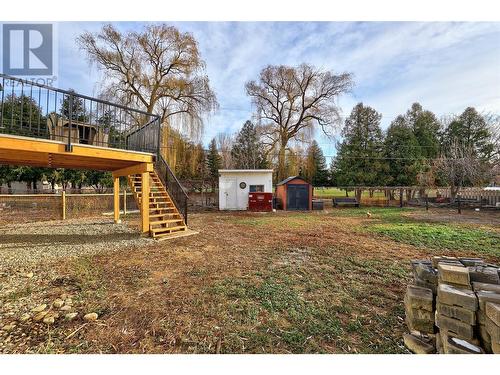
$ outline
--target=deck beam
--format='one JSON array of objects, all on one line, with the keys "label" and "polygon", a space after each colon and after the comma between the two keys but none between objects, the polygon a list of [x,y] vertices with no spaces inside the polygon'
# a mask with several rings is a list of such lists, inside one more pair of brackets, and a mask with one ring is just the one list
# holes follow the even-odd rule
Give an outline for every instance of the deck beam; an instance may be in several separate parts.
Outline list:
[{"label": "deck beam", "polygon": [[155,169],[154,168],[152,163],[142,163],[127,167],[113,171],[113,177],[128,176],[130,175],[141,174],[144,172],[151,172]]},{"label": "deck beam", "polygon": [[67,152],[65,148],[66,144],[58,141],[48,140],[0,134],[0,164],[15,165],[21,165],[41,167],[85,169],[109,171],[116,171],[142,164],[154,163],[154,154],[133,151],[79,144],[73,144],[72,152]]}]

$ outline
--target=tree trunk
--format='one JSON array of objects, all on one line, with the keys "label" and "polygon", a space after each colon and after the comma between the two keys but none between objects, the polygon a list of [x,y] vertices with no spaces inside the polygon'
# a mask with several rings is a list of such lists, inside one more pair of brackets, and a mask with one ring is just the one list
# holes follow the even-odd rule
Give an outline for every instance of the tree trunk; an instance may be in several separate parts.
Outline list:
[{"label": "tree trunk", "polygon": [[355,192],[358,203],[360,203],[362,194],[362,189],[356,189]]},{"label": "tree trunk", "polygon": [[454,185],[450,186],[450,203],[455,203],[457,194],[458,194],[460,187],[458,186],[452,186]]},{"label": "tree trunk", "polygon": [[286,142],[284,145],[282,141],[279,151],[278,170],[278,182],[283,180],[287,177],[286,174]]}]

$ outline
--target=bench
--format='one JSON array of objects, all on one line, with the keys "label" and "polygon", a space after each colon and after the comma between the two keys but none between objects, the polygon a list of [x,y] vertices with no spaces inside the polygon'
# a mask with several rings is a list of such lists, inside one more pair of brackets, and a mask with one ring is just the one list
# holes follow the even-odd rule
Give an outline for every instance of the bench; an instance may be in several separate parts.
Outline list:
[{"label": "bench", "polygon": [[346,205],[350,206],[359,207],[359,203],[356,198],[352,197],[336,197],[338,198],[333,198],[333,206],[336,207],[340,205]]}]

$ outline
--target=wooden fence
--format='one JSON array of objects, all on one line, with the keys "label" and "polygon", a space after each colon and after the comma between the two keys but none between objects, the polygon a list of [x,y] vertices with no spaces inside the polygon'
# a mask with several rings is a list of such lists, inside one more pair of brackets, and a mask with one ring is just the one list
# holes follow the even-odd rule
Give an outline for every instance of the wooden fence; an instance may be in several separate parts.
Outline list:
[{"label": "wooden fence", "polygon": [[[479,188],[465,188],[460,190],[460,199],[465,202],[475,203],[480,206],[486,206],[495,207],[500,206],[500,190],[486,190]],[[450,189],[442,190],[442,196],[446,198],[450,198],[451,194]]]}]

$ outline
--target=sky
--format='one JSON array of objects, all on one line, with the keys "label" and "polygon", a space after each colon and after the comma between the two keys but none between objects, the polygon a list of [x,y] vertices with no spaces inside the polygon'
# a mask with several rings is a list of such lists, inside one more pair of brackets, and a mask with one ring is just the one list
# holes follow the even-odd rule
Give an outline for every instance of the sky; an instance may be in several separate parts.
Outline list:
[{"label": "sky", "polygon": [[[500,23],[462,22],[427,22],[423,23],[409,22],[168,22],[184,32],[191,32],[198,41],[202,57],[206,63],[206,70],[220,106],[217,112],[206,118],[203,139],[204,145],[219,132],[236,133],[247,119],[251,119],[253,112],[250,98],[246,95],[244,86],[247,81],[257,79],[260,71],[269,64],[297,65],[304,62],[325,70],[353,73],[355,86],[351,92],[341,97],[339,101],[343,116],[348,116],[353,106],[360,101],[382,113],[382,128],[386,128],[397,115],[402,114],[416,101],[439,116],[459,114],[468,106],[473,106],[480,111],[500,113]],[[58,49],[58,79],[55,85],[63,89],[71,88],[83,94],[97,95],[100,72],[89,64],[74,39],[84,31],[98,31],[103,25],[98,22],[66,22],[57,24],[56,30]],[[335,154],[334,141],[317,132],[315,136],[327,157]],[[113,23],[122,31],[142,29],[144,23]]]}]

